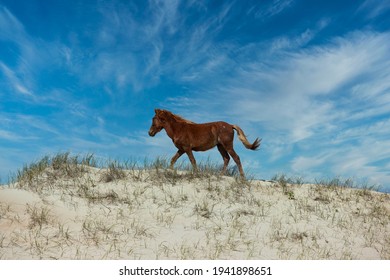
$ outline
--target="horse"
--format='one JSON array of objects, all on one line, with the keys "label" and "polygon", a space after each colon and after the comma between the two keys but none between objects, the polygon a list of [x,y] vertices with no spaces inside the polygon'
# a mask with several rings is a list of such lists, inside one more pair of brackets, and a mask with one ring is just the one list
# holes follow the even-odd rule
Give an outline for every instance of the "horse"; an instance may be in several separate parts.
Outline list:
[{"label": "horse", "polygon": [[246,178],[241,163],[240,158],[233,148],[234,130],[236,130],[240,140],[247,149],[254,150],[258,150],[262,139],[256,138],[252,144],[248,141],[243,131],[239,126],[220,121],[199,124],[185,119],[166,110],[159,109],[155,109],[155,115],[152,120],[152,124],[149,130],[149,136],[153,137],[164,128],[178,150],[171,160],[169,167],[173,169],[175,163],[179,157],[186,153],[192,165],[194,171],[197,171],[196,161],[192,151],[205,151],[217,147],[223,159],[224,163],[221,174],[225,174],[231,156],[235,162],[239,170],[241,177]]}]

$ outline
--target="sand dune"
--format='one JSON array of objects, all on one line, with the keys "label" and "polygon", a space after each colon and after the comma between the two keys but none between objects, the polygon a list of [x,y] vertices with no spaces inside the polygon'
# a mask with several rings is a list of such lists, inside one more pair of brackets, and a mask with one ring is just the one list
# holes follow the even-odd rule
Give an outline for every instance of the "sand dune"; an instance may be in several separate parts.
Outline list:
[{"label": "sand dune", "polygon": [[17,183],[0,187],[0,259],[390,259],[390,195],[373,191],[321,184],[291,184],[282,180],[273,182],[257,181],[244,181],[231,177],[161,169],[129,170],[114,170],[81,166],[66,173],[50,166],[34,177],[24,177]]}]

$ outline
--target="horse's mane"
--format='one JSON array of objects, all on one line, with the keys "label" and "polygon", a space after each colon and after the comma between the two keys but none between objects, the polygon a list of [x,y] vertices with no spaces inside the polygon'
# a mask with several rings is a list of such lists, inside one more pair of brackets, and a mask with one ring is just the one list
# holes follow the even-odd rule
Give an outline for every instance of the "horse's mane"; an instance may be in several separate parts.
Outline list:
[{"label": "horse's mane", "polygon": [[165,110],[164,111],[165,113],[171,117],[176,121],[178,122],[182,122],[190,124],[195,124],[195,123],[180,116],[172,113],[172,112]]}]

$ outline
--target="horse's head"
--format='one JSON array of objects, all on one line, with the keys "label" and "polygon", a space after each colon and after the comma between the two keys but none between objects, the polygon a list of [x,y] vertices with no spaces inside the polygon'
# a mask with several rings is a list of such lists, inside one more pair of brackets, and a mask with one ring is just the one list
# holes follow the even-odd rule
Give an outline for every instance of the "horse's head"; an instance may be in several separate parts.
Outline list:
[{"label": "horse's head", "polygon": [[165,127],[163,125],[165,121],[163,117],[162,116],[163,111],[158,109],[155,109],[155,115],[152,120],[152,124],[149,130],[149,135],[153,137]]}]

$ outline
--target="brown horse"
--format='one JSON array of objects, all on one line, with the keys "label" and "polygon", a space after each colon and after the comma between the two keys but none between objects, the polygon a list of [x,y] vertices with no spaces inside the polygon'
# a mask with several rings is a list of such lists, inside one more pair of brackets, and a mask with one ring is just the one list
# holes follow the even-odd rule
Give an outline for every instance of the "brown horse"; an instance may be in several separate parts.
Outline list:
[{"label": "brown horse", "polygon": [[244,172],[239,157],[233,148],[234,133],[233,129],[237,131],[239,138],[247,149],[256,150],[260,145],[261,139],[257,138],[252,144],[248,141],[242,129],[236,125],[232,125],[222,121],[199,124],[186,120],[181,117],[166,110],[155,109],[155,116],[153,117],[152,124],[149,131],[149,135],[153,137],[164,128],[178,150],[171,160],[171,169],[177,160],[182,154],[187,153],[194,170],[197,171],[196,161],[193,155],[192,151],[206,151],[216,146],[223,157],[224,163],[222,173],[225,173],[230,159],[229,154],[234,160],[238,167],[241,176],[244,177]]}]

